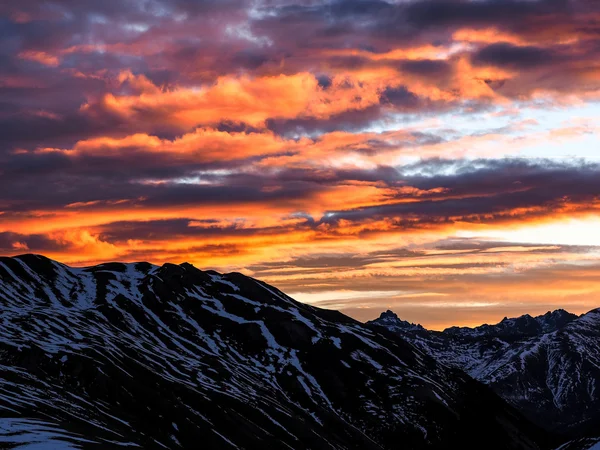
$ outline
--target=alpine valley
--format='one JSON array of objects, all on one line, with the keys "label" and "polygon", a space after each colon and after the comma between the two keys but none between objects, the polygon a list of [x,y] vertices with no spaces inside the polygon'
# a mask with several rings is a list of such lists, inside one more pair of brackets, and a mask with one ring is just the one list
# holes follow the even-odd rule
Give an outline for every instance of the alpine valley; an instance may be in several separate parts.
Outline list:
[{"label": "alpine valley", "polygon": [[366,325],[342,314],[299,303],[273,287],[238,273],[223,274],[200,270],[189,264],[110,263],[76,269],[34,254],[0,259],[0,448],[47,449],[111,449],[125,447],[156,449],[505,449],[589,449],[598,442],[593,433],[600,424],[600,347],[600,310],[579,317],[560,310],[536,318],[526,316],[476,328],[453,328],[437,333],[403,321],[390,311]]}]

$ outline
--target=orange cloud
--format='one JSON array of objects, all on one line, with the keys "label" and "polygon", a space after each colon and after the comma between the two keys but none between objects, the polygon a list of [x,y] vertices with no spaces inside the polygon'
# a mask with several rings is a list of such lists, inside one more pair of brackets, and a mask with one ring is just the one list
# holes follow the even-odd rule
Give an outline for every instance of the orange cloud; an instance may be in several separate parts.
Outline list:
[{"label": "orange cloud", "polygon": [[344,76],[334,79],[333,89],[325,91],[319,87],[317,78],[308,72],[289,76],[282,75],[270,77],[255,78],[243,77],[238,78],[226,77],[219,78],[213,86],[202,88],[177,88],[173,90],[162,91],[146,79],[126,73],[119,78],[122,82],[129,81],[142,92],[134,96],[106,94],[98,104],[87,104],[82,107],[83,111],[93,111],[98,108],[129,120],[161,120],[179,128],[188,128],[200,124],[215,124],[227,120],[246,123],[253,126],[263,127],[267,118],[292,118],[309,116],[319,118],[327,118],[334,114],[354,109],[362,109],[379,102],[379,84],[376,79],[372,82],[365,78],[360,85],[356,85],[349,89],[344,88]]},{"label": "orange cloud", "polygon": [[268,132],[258,133],[230,132],[220,131],[209,128],[198,128],[193,131],[173,140],[163,139],[143,133],[139,133],[122,138],[100,137],[79,141],[69,150],[49,149],[37,149],[37,153],[45,153],[60,152],[72,157],[88,155],[98,157],[112,157],[116,155],[126,155],[134,151],[163,154],[169,156],[173,156],[176,160],[183,157],[190,162],[224,161],[271,154],[279,152],[292,150],[300,147],[302,142],[287,141]]},{"label": "orange cloud", "polygon": [[26,60],[38,62],[39,63],[48,66],[56,67],[61,63],[58,57],[42,51],[35,51],[31,50],[29,51],[24,51],[19,53],[19,58]]}]

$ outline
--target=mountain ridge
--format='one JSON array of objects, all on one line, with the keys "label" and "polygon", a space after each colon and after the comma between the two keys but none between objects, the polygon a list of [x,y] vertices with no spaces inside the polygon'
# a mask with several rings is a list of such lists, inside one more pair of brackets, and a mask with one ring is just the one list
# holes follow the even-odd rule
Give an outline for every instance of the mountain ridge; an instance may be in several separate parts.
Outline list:
[{"label": "mountain ridge", "polygon": [[394,327],[388,311],[370,324],[388,328],[436,359],[452,367],[460,368],[476,379],[488,385],[499,395],[525,414],[531,420],[550,430],[558,429],[575,437],[591,432],[600,424],[600,408],[597,403],[600,386],[600,309],[595,309],[578,316],[561,309],[535,317],[525,315],[512,319],[506,318],[495,325],[483,325],[475,328],[461,327],[451,327],[441,332],[422,329]]},{"label": "mountain ridge", "polygon": [[455,326],[444,329],[442,333],[453,333],[470,330],[476,334],[483,335],[496,332],[500,329],[504,330],[511,329],[516,329],[517,333],[522,336],[527,335],[528,332],[534,335],[541,332],[548,333],[560,328],[580,316],[569,312],[561,308],[554,310],[550,310],[544,314],[533,316],[526,314],[512,318],[505,317],[499,322],[495,324],[484,324],[473,327]]},{"label": "mountain ridge", "polygon": [[401,442],[408,448],[442,448],[460,444],[462,448],[481,448],[482,442],[473,429],[481,430],[497,449],[536,449],[548,447],[551,439],[483,385],[459,371],[439,363],[388,330],[371,327],[335,311],[323,310],[295,301],[270,285],[238,273],[222,274],[197,269],[190,264],[109,263],[76,269],[37,255],[24,255],[13,258],[0,258],[0,355],[0,442],[52,443],[56,449],[133,447],[154,448],[194,448],[200,441],[210,448],[357,448],[388,449]]},{"label": "mountain ridge", "polygon": [[462,330],[472,330],[470,331],[481,330],[482,334],[484,330],[497,327],[503,324],[511,323],[522,320],[532,320],[538,323],[542,322],[546,319],[551,319],[556,320],[557,315],[558,317],[570,316],[573,320],[581,316],[570,312],[562,308],[554,310],[548,310],[546,313],[533,316],[527,313],[520,316],[510,318],[506,316],[501,320],[494,324],[484,323],[480,325],[472,326],[451,326],[441,330],[433,330],[426,328],[421,324],[403,320],[396,313],[389,309],[381,313],[378,318],[367,321],[367,323],[377,321],[381,322],[386,321],[392,321],[396,320],[400,322],[402,328],[422,329],[430,332],[445,333],[450,333]]}]

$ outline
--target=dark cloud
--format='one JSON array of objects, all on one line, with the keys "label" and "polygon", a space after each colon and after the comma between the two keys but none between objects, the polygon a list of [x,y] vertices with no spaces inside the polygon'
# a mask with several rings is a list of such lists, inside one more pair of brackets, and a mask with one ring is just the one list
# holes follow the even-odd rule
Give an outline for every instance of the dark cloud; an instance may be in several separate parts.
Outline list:
[{"label": "dark cloud", "polygon": [[354,110],[348,110],[325,119],[310,117],[290,119],[281,119],[275,118],[266,120],[266,128],[271,131],[281,136],[294,138],[300,136],[317,136],[324,133],[335,131],[342,131],[355,132],[363,130],[369,125],[383,118],[383,112],[381,105],[377,104],[367,108]]},{"label": "dark cloud", "polygon": [[71,246],[71,243],[61,242],[42,234],[24,234],[9,232],[0,232],[0,251],[7,253],[15,251],[23,253],[35,252],[40,253],[70,250]]},{"label": "dark cloud", "polygon": [[332,78],[326,75],[319,75],[321,76],[317,76],[318,83],[321,88],[326,89],[331,86],[332,82]]},{"label": "dark cloud", "polygon": [[215,125],[216,130],[231,133],[258,133],[262,131],[261,129],[252,126],[242,122],[227,121],[223,121]]},{"label": "dark cloud", "polygon": [[577,2],[566,0],[485,0],[475,2],[459,0],[426,0],[410,3],[406,10],[408,21],[418,27],[469,26],[502,25],[508,27],[517,27],[524,23],[540,17],[562,13],[568,17],[570,6],[574,6]]},{"label": "dark cloud", "polygon": [[417,96],[413,93],[408,90],[405,86],[394,88],[387,87],[382,95],[382,100],[384,103],[388,103],[399,109],[415,109],[419,104],[419,100]]},{"label": "dark cloud", "polygon": [[448,76],[452,69],[451,65],[448,61],[438,60],[421,59],[419,60],[409,60],[401,62],[400,66],[402,70],[412,74],[428,77],[440,78]]},{"label": "dark cloud", "polygon": [[473,55],[474,62],[478,64],[488,64],[503,67],[503,66],[520,69],[534,68],[542,65],[555,64],[564,58],[559,57],[556,53],[551,50],[543,48],[531,46],[516,46],[505,43],[497,43],[485,47],[481,49]]},{"label": "dark cloud", "polygon": [[[305,201],[334,187],[358,182],[376,184],[390,189],[386,204],[346,210],[329,211],[320,222],[335,227],[341,220],[360,223],[376,220],[391,219],[397,228],[437,225],[459,221],[489,223],[554,215],[570,209],[575,212],[593,211],[600,189],[600,165],[589,163],[559,163],[543,160],[506,159],[492,160],[454,160],[432,159],[396,168],[381,166],[369,170],[296,169],[265,171],[260,174],[245,173],[242,167],[225,172],[206,170],[210,167],[185,162],[179,165],[171,165],[159,156],[154,163],[134,151],[128,156],[130,160],[87,157],[80,160],[70,158],[63,153],[22,154],[14,155],[3,166],[4,173],[0,181],[0,204],[4,204],[4,211],[22,212],[31,209],[51,210],[58,207],[94,201],[92,208],[111,209],[118,202],[129,201],[132,205],[151,208],[177,205],[256,204],[282,205],[293,200]],[[151,178],[172,180],[150,184],[142,180]],[[431,137],[424,135],[419,138],[427,142]]]},{"label": "dark cloud", "polygon": [[116,117],[108,117],[98,120],[75,113],[71,115],[54,117],[46,115],[15,114],[5,118],[0,118],[0,134],[3,138],[0,144],[0,153],[20,148],[34,149],[39,146],[58,147],[68,147],[78,140],[97,136],[106,132],[112,132],[122,124]]},{"label": "dark cloud", "polygon": [[113,243],[121,243],[133,239],[144,241],[156,241],[160,242],[173,239],[190,238],[233,237],[263,236],[275,235],[291,231],[306,226],[309,222],[304,225],[295,224],[295,228],[283,226],[256,228],[247,226],[243,221],[226,226],[201,220],[187,219],[170,219],[168,220],[136,221],[126,222],[114,222],[95,228],[94,231],[103,241]]},{"label": "dark cloud", "polygon": [[[128,201],[130,206],[154,208],[181,205],[254,204],[260,205],[266,202],[275,205],[295,199],[306,199],[322,189],[320,185],[301,178],[295,180],[278,177],[241,173],[233,165],[230,172],[222,173],[213,169],[223,169],[227,165],[196,164],[187,160],[180,161],[173,165],[168,162],[171,157],[168,153],[154,157],[141,153],[137,153],[132,149],[132,153],[123,158],[108,158],[92,156],[72,159],[64,153],[20,154],[14,155],[0,168],[0,204],[5,212],[23,212],[31,209],[48,210],[93,201],[93,208],[107,210],[117,207],[118,202]],[[157,183],[147,182],[155,179],[168,181]]]},{"label": "dark cloud", "polygon": [[269,61],[269,56],[262,53],[249,49],[247,50],[243,50],[236,53],[231,60],[231,63],[236,67],[241,68],[252,71],[257,69],[261,66]]},{"label": "dark cloud", "polygon": [[[600,191],[600,166],[596,164],[563,164],[544,160],[505,159],[468,161],[460,160],[430,160],[402,168],[400,178],[405,185],[428,191],[440,188],[444,190],[442,194],[434,191],[420,197],[422,201],[403,203],[402,198],[412,197],[412,193],[400,192],[397,197],[400,202],[351,210],[331,211],[323,220],[328,223],[335,224],[342,220],[356,222],[387,218],[393,218],[397,228],[411,228],[452,223],[459,221],[480,223],[491,223],[521,219],[525,220],[541,216],[549,216],[571,206],[582,212],[594,210],[594,204]],[[516,208],[522,212],[513,213]]]},{"label": "dark cloud", "polygon": [[248,269],[254,272],[258,272],[264,275],[271,272],[276,272],[283,269],[298,269],[305,273],[307,272],[303,269],[315,269],[315,273],[322,269],[334,270],[337,268],[354,268],[363,267],[367,265],[387,261],[394,261],[409,258],[421,257],[425,254],[420,251],[415,251],[404,248],[398,248],[396,249],[390,249],[383,252],[370,252],[365,255],[358,255],[353,253],[337,254],[317,254],[309,256],[293,258],[286,262],[266,263],[258,264],[249,266]]}]

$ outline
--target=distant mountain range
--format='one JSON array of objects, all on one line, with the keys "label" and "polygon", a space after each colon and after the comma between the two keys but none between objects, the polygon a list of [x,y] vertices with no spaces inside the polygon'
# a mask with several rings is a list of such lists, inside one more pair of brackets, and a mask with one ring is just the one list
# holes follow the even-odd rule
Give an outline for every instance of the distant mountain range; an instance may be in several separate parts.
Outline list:
[{"label": "distant mountain range", "polygon": [[[111,263],[85,268],[73,268],[34,254],[0,259],[0,448],[87,449],[139,448],[234,449],[554,449],[568,438],[541,428],[549,425],[532,414],[537,401],[540,413],[569,433],[593,423],[597,415],[596,396],[597,312],[579,317],[560,311],[538,318],[507,319],[494,327],[458,328],[439,333],[402,321],[389,311],[373,323],[363,324],[335,311],[322,310],[295,301],[272,286],[238,273],[223,274],[198,269],[189,264],[156,266],[146,263]],[[588,448],[596,443],[572,434],[569,450]]]},{"label": "distant mountain range", "polygon": [[496,393],[527,416],[530,420],[547,429],[576,436],[600,430],[600,310],[596,309],[579,316],[560,309],[537,317],[526,315],[512,319],[506,318],[496,325],[485,325],[474,328],[453,327],[440,332],[426,330],[422,327],[402,320],[389,310],[370,323],[389,329],[437,360],[451,367],[460,368],[476,379],[491,387]]}]

